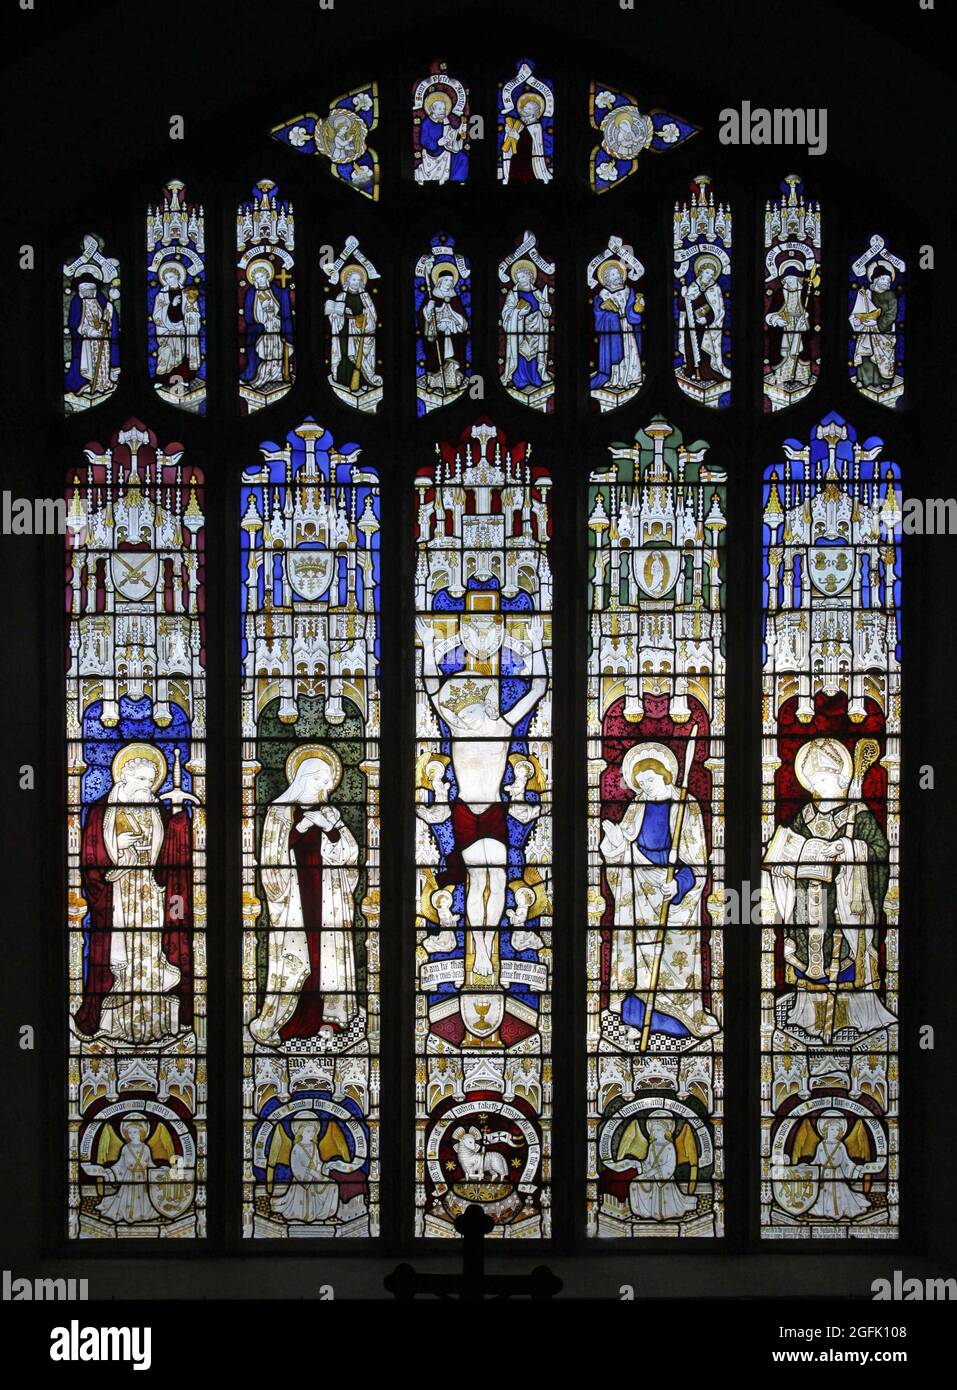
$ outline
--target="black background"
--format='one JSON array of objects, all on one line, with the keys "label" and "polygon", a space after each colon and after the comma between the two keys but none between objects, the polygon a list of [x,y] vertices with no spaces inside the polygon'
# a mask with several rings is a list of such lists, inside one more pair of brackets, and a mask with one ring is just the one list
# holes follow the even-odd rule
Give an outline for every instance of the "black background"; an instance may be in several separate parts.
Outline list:
[{"label": "black background", "polygon": [[[643,1297],[869,1298],[873,1278],[954,1273],[954,723],[954,537],[905,537],[902,876],[902,1241],[773,1244],[757,1240],[757,931],[729,929],[725,971],[739,1004],[727,1013],[727,1238],[709,1244],[642,1241],[617,1249],[583,1239],[584,854],[578,829],[584,824],[584,499],[588,468],[660,411],[729,471],[727,884],[758,880],[759,751],[760,477],[787,437],[801,440],[834,409],[903,468],[905,497],[953,494],[953,80],[943,74],[948,6],[824,4],[613,3],[517,7],[495,4],[290,3],[43,4],[29,13],[4,0],[10,43],[3,80],[4,196],[0,338],[0,486],[18,496],[55,496],[89,440],[105,442],[134,415],[166,444],[181,440],[207,477],[210,1167],[208,1240],[176,1246],[65,1242],[65,1113],[62,538],[2,537],[2,844],[0,1192],[4,1265],[18,1275],[86,1275],[92,1297],[312,1297],[328,1282],[340,1297],[381,1297],[383,1275],[401,1256],[432,1270],[455,1266],[452,1248],[411,1242],[412,1139],[411,1018],[411,597],[412,472],[482,414],[533,448],[555,477],[556,1078],[553,1241],[494,1245],[493,1269],[549,1261],[573,1297],[612,1298],[628,1283]],[[328,1241],[266,1249],[240,1240],[238,480],[264,438],[278,439],[310,413],[382,473],[383,611],[383,862],[383,1238],[362,1250]],[[284,401],[247,421],[238,416],[232,256],[235,205],[260,177],[273,177],[297,210],[299,377]],[[761,414],[759,242],[764,201],[793,170],[823,206],[824,368],[811,397],[783,414]],[[732,409],[706,412],[679,394],[670,371],[671,206],[701,171],[734,210],[734,376]],[[143,214],[172,176],[207,210],[209,414],[197,420],[159,402],[147,377]],[[474,369],[486,376],[486,402],[461,401],[420,421],[414,415],[411,268],[438,229],[448,231],[473,261]],[[556,414],[547,418],[513,403],[496,382],[495,266],[528,226],[559,265]],[[319,247],[354,232],[384,276],[379,304],[388,390],[377,415],[361,416],[337,402],[323,378]],[[92,413],[62,416],[61,268],[92,230],[122,259],[123,371],[118,393]],[[645,262],[647,380],[639,398],[607,418],[589,413],[584,265],[615,231]],[[906,410],[886,411],[858,396],[847,379],[846,268],[877,230],[909,266]],[[322,165],[268,139],[269,128],[374,76],[379,80],[382,193],[377,205],[336,183]],[[587,188],[587,85],[592,76],[699,124],[702,133],[666,155],[647,154],[628,183],[597,199]],[[487,128],[465,189],[412,186],[409,91],[435,56],[468,83]],[[556,180],[549,188],[501,189],[495,182],[495,83],[527,55],[556,83]],[[828,153],[720,146],[718,112],[746,100],[754,106],[828,108]],[[36,1026],[37,1050],[19,1051],[18,1027]],[[37,790],[19,791],[19,766],[37,767]],[[937,789],[918,791],[918,768],[933,764]],[[36,247],[36,270],[16,268],[24,242]],[[186,140],[169,141],[170,115],[184,116]],[[920,1025],[936,1027],[935,1050],[919,1050]],[[918,249],[934,246],[936,270],[918,270]]]}]

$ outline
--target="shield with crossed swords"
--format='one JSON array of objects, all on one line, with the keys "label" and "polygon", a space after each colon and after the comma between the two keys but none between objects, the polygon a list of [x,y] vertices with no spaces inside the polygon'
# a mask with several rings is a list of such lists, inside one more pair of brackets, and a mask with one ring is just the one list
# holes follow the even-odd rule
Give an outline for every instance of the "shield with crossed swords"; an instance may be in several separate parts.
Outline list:
[{"label": "shield with crossed swords", "polygon": [[128,601],[142,601],[152,595],[156,588],[159,577],[159,555],[154,551],[112,551],[110,557],[110,571],[114,590]]}]

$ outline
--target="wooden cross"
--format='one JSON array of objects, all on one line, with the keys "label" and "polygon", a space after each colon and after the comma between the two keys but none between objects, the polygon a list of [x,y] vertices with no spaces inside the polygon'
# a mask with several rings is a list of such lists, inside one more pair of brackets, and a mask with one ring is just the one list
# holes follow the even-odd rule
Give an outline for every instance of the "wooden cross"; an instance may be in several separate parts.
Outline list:
[{"label": "wooden cross", "polygon": [[495,1224],[478,1205],[472,1204],[454,1222],[455,1229],[463,1236],[463,1269],[461,1275],[418,1273],[411,1264],[401,1264],[384,1280],[385,1286],[397,1299],[412,1299],[418,1294],[431,1294],[437,1297],[476,1300],[526,1295],[534,1299],[549,1299],[559,1293],[563,1282],[545,1266],[538,1266],[529,1274],[486,1275],[484,1271],[484,1237],[494,1229]]}]

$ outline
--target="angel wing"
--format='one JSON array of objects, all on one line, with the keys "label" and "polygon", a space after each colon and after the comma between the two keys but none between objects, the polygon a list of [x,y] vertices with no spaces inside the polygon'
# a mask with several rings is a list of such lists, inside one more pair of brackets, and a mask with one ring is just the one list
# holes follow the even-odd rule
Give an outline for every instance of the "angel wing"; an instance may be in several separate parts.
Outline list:
[{"label": "angel wing", "polygon": [[845,1141],[845,1147],[851,1158],[858,1162],[868,1162],[872,1157],[870,1135],[863,1119],[859,1118],[851,1130]]},{"label": "angel wing", "polygon": [[676,1163],[681,1164],[688,1164],[690,1169],[688,1191],[689,1195],[694,1193],[697,1177],[699,1154],[694,1130],[689,1123],[685,1122],[675,1141]]},{"label": "angel wing", "polygon": [[292,1148],[292,1142],[281,1124],[277,1124],[274,1128],[270,1141],[267,1155],[266,1178],[266,1187],[267,1193],[273,1193],[274,1171],[277,1166],[285,1166],[289,1164]]},{"label": "angel wing", "polygon": [[123,1147],[123,1142],[117,1134],[110,1123],[106,1123],[101,1127],[97,1145],[95,1161],[97,1165],[109,1168],[118,1157]]},{"label": "angel wing", "polygon": [[800,1125],[792,1153],[791,1160],[792,1164],[800,1163],[803,1159],[813,1156],[817,1149],[820,1138],[811,1120],[807,1117]]},{"label": "angel wing", "polygon": [[331,1120],[319,1144],[319,1153],[321,1160],[326,1161],[338,1157],[348,1162],[351,1156],[347,1141],[339,1125]]},{"label": "angel wing", "polygon": [[170,1162],[176,1151],[171,1135],[165,1124],[160,1121],[148,1142],[148,1147],[154,1159],[158,1162]]},{"label": "angel wing", "polygon": [[619,1143],[615,1157],[617,1162],[631,1156],[642,1162],[647,1155],[649,1145],[647,1139],[642,1131],[638,1118],[633,1118],[627,1126]]}]

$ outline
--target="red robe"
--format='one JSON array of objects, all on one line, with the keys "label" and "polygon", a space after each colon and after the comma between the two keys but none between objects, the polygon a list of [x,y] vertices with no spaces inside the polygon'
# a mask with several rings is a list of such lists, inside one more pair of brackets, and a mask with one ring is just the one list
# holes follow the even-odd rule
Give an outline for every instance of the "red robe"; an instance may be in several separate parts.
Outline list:
[{"label": "red robe", "polygon": [[[296,827],[303,814],[303,808],[296,806],[294,810],[293,825],[289,838],[289,845],[295,859],[299,892],[310,957],[310,973],[300,992],[295,1012],[278,1031],[283,1040],[314,1037],[323,1023],[323,995],[320,989],[320,952],[322,921],[322,836],[334,843],[340,839],[339,830],[323,831],[313,824],[301,834]],[[338,1031],[340,1024],[332,1022],[328,1025]]]},{"label": "red robe", "polygon": [[[110,964],[113,923],[113,885],[105,875],[116,867],[107,852],[103,830],[105,815],[110,803],[105,796],[90,807],[82,832],[80,864],[82,891],[90,911],[89,946],[82,1002],[75,1019],[78,1030],[88,1036],[99,1030],[102,1002],[115,986]],[[169,992],[180,998],[179,1017],[181,1024],[193,1023],[193,979],[191,935],[193,917],[190,820],[184,808],[171,814],[167,807],[160,808],[165,830],[163,841],[153,873],[157,883],[166,889],[162,945],[166,958],[182,972],[178,984]],[[182,916],[170,917],[170,901],[177,897],[182,901]]]}]

